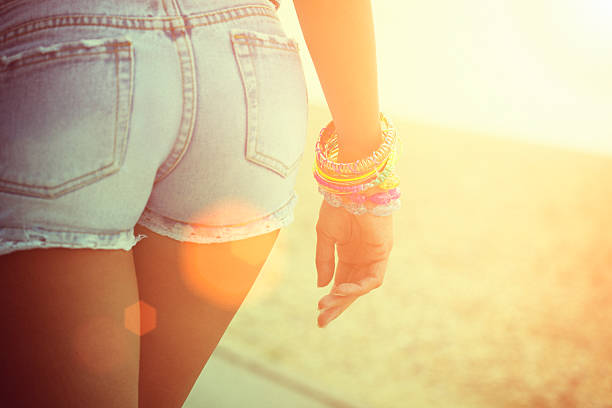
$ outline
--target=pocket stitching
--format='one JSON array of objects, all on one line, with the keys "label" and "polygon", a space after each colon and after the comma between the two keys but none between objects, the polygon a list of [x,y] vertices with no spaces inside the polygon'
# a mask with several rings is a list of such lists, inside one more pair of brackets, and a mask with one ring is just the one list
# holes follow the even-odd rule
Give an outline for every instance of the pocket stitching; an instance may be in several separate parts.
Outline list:
[{"label": "pocket stitching", "polygon": [[303,151],[290,165],[286,164],[281,160],[257,150],[258,143],[257,114],[257,94],[256,75],[253,63],[249,57],[251,54],[250,47],[272,48],[294,53],[299,57],[299,49],[297,43],[292,39],[269,34],[258,33],[253,31],[238,29],[231,29],[230,34],[236,60],[239,67],[241,79],[243,83],[247,108],[246,159],[273,171],[286,178],[299,164],[303,155]]},{"label": "pocket stitching", "polygon": [[[56,198],[116,173],[121,167],[124,161],[129,134],[129,122],[131,114],[133,78],[133,48],[131,42],[124,38],[88,40],[71,43],[62,43],[49,47],[39,47],[21,52],[8,57],[2,56],[1,61],[3,66],[0,72],[20,69],[30,65],[52,63],[62,60],[83,56],[106,55],[114,54],[116,79],[115,122],[113,144],[113,153],[109,163],[88,172],[52,186],[29,184],[0,179],[0,191],[5,192],[41,198]],[[60,57],[56,54],[67,54]],[[11,68],[12,63],[16,65]]]}]

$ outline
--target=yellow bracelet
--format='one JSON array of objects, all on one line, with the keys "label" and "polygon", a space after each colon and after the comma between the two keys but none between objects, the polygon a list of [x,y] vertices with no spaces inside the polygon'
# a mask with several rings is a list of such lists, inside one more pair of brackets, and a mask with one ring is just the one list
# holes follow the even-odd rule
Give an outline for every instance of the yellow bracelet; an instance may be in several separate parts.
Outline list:
[{"label": "yellow bracelet", "polygon": [[327,174],[321,169],[316,161],[315,161],[314,165],[319,175],[324,178],[331,181],[340,182],[346,182],[357,181],[365,179],[377,173],[386,166],[388,160],[382,163],[376,168],[364,174],[357,177],[351,178],[336,178],[331,176]]},{"label": "yellow bracelet", "polygon": [[381,163],[385,161],[390,152],[394,148],[397,139],[396,135],[396,131],[389,119],[380,112],[381,132],[381,144],[379,148],[364,159],[360,159],[350,163],[340,163],[336,161],[338,152],[337,139],[337,134],[332,120],[321,132],[315,146],[316,159],[320,167],[324,172],[328,172],[350,176],[363,173],[365,171],[369,171],[374,167],[378,167]]}]

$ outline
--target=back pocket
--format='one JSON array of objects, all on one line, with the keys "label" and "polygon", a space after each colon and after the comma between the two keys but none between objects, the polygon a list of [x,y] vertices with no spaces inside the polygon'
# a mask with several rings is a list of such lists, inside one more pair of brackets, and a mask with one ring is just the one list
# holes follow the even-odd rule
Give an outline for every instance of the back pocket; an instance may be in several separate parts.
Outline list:
[{"label": "back pocket", "polygon": [[55,198],[93,183],[118,171],[124,159],[127,143],[132,93],[132,69],[133,53],[131,43],[124,39],[95,39],[38,47],[14,54],[0,56],[0,169],[0,192],[4,192],[42,198]]},{"label": "back pocket", "polygon": [[246,159],[286,177],[299,165],[304,149],[307,121],[307,92],[297,43],[289,38],[255,32],[249,30],[233,29],[231,33],[232,44],[244,86],[247,114]]}]

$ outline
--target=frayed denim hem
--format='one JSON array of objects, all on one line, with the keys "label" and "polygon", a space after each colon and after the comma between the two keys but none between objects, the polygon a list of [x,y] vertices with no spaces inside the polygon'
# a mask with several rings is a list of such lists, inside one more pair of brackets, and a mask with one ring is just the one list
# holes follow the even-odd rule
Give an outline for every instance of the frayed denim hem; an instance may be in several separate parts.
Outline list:
[{"label": "frayed denim hem", "polygon": [[144,235],[134,236],[133,230],[127,230],[115,232],[102,233],[98,232],[80,232],[55,230],[39,227],[32,228],[0,228],[0,255],[8,254],[15,251],[42,248],[57,248],[116,249],[129,250],[138,242],[147,236]]},{"label": "frayed denim hem", "polygon": [[157,214],[150,210],[145,209],[138,223],[156,233],[178,241],[204,244],[211,243],[220,243],[244,239],[264,234],[285,227],[293,222],[293,214],[297,199],[295,192],[288,202],[275,211],[260,218],[238,225],[225,225],[221,226],[187,223]]}]

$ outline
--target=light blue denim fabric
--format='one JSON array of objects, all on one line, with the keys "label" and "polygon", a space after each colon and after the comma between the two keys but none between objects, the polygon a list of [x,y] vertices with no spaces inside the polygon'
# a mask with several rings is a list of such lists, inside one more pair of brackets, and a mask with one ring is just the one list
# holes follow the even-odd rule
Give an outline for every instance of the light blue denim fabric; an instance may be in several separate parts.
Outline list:
[{"label": "light blue denim fabric", "polygon": [[260,235],[291,223],[296,199],[293,186],[304,147],[307,117],[307,98],[304,77],[296,42],[286,37],[272,3],[267,0],[48,0],[44,1],[10,0],[0,4],[0,255],[23,249],[57,247],[115,249],[130,249],[141,237],[134,237],[133,228],[136,223],[176,240],[200,243],[223,242]]}]

